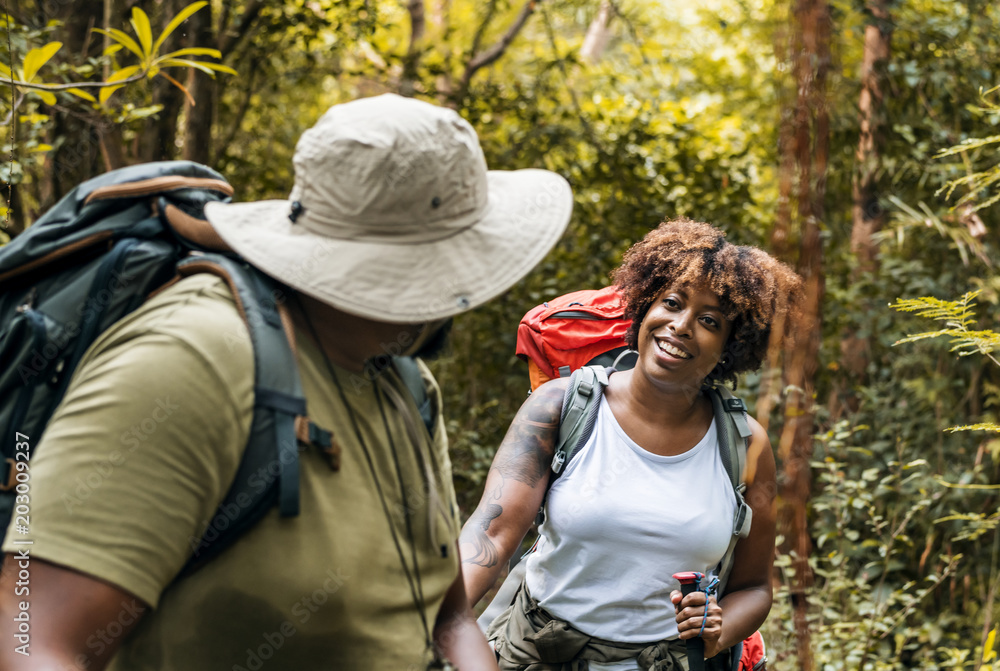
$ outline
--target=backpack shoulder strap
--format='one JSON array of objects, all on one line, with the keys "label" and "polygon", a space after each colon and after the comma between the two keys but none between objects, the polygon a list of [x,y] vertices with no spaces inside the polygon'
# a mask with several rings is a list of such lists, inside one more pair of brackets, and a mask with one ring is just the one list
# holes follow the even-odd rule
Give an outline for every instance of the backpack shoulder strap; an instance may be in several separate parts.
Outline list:
[{"label": "backpack shoulder strap", "polygon": [[583,366],[572,374],[564,396],[560,419],[559,440],[553,456],[551,468],[554,473],[550,477],[550,487],[553,480],[560,476],[566,465],[586,442],[593,430],[604,389],[609,383],[608,371],[603,366]]},{"label": "backpack shoulder strap", "polygon": [[[235,478],[220,507],[229,518],[226,526],[205,535],[180,575],[186,575],[218,554],[263,517],[276,502],[283,517],[297,516],[299,509],[299,473],[296,416],[306,416],[306,406],[292,344],[291,325],[284,321],[278,307],[287,297],[287,290],[245,263],[222,255],[205,254],[190,257],[178,264],[178,273],[182,276],[205,272],[220,276],[229,286],[248,329],[253,347],[255,370],[253,418],[248,443]],[[274,473],[276,464],[278,473],[276,487],[273,478],[263,490],[251,485],[261,473]],[[233,516],[227,511],[238,510]]]},{"label": "backpack shoulder strap", "polygon": [[394,356],[393,363],[397,372],[416,404],[422,420],[430,435],[434,436],[435,423],[436,419],[433,412],[432,403],[427,391],[418,363],[414,358],[406,356]]},{"label": "backpack shoulder strap", "polygon": [[719,385],[709,389],[708,394],[712,404],[718,432],[720,455],[734,490],[737,503],[729,546],[720,563],[719,578],[719,593],[724,593],[726,583],[732,568],[736,544],[739,539],[748,536],[752,522],[752,510],[744,499],[747,449],[752,434],[749,424],[746,407],[743,400],[733,395],[727,387]]}]

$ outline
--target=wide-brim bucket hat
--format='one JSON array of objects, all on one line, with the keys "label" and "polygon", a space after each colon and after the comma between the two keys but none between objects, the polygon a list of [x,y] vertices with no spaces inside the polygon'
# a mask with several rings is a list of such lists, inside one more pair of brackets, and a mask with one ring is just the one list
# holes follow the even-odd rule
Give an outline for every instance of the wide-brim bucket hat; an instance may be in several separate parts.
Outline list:
[{"label": "wide-brim bucket hat", "polygon": [[391,93],[332,106],[299,140],[294,154],[295,184],[288,199],[226,204],[212,203],[205,208],[207,217],[223,239],[249,263],[296,290],[343,311],[374,320],[396,323],[423,323],[453,316],[498,296],[527,274],[560,238],[570,218],[573,201],[570,186],[563,177],[546,170],[489,171],[473,127],[452,110]]}]

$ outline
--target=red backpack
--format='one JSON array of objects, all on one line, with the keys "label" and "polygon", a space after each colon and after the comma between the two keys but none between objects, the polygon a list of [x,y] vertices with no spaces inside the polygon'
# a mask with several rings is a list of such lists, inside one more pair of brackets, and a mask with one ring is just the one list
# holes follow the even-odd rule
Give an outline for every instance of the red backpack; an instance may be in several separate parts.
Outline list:
[{"label": "red backpack", "polygon": [[612,286],[596,290],[585,290],[573,292],[546,302],[528,311],[518,325],[516,355],[528,362],[532,391],[549,379],[568,376],[574,370],[588,364],[612,365],[618,356],[627,349],[624,336],[631,322],[623,317],[624,306],[616,287]]},{"label": "red backpack", "polygon": [[[601,289],[576,291],[548,301],[529,310],[519,322],[516,345],[516,354],[528,363],[532,391],[545,382],[556,377],[567,377],[578,368],[588,365],[598,365],[626,368],[630,365],[617,365],[624,353],[629,352],[624,337],[632,321],[624,318],[624,305],[616,287],[610,286]],[[735,651],[739,656],[739,661],[734,660],[734,671],[764,671],[767,661],[763,638],[758,630],[743,641]]]}]

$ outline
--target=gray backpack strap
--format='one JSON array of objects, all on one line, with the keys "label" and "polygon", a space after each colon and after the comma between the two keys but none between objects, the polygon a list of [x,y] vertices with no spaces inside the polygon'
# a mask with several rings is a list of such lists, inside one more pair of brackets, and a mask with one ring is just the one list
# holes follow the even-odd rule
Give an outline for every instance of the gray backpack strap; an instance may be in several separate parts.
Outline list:
[{"label": "gray backpack strap", "polygon": [[721,459],[732,484],[737,503],[729,545],[720,563],[719,572],[719,594],[724,592],[733,564],[736,544],[740,538],[746,537],[749,533],[752,522],[752,510],[746,502],[743,495],[746,488],[745,478],[747,449],[752,434],[747,417],[746,407],[742,399],[735,397],[729,389],[723,386],[716,386],[708,390],[717,424]]},{"label": "gray backpack strap", "polygon": [[397,372],[416,404],[429,435],[434,436],[435,422],[431,400],[427,392],[417,361],[413,357],[395,356],[393,362]]},{"label": "gray backpack strap", "polygon": [[564,396],[560,422],[559,440],[554,453],[551,466],[553,474],[550,478],[550,483],[561,474],[566,464],[584,444],[593,430],[596,421],[599,402],[609,381],[606,369],[600,366],[584,366],[573,373]]}]

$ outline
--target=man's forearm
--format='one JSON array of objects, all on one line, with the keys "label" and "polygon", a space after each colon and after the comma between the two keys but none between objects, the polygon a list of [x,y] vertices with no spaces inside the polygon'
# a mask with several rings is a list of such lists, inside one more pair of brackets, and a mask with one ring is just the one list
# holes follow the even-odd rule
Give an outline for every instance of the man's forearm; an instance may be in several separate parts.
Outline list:
[{"label": "man's forearm", "polygon": [[497,670],[496,659],[476,621],[472,617],[471,611],[466,613],[454,613],[440,620],[434,631],[435,643],[446,658],[452,662],[458,669],[466,671]]}]

